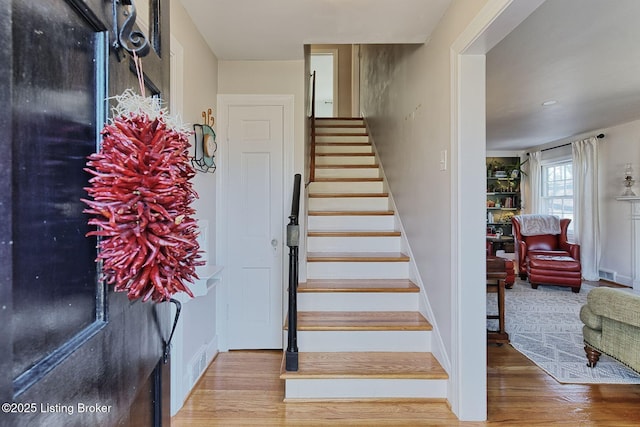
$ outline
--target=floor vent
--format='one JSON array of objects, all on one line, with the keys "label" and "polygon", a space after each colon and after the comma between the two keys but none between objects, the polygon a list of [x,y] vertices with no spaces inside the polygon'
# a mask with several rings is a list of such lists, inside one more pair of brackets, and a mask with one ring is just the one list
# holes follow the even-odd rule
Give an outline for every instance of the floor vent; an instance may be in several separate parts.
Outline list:
[{"label": "floor vent", "polygon": [[617,273],[615,271],[604,269],[600,269],[599,271],[599,275],[600,279],[609,281],[614,282],[616,281],[616,277]]},{"label": "floor vent", "polygon": [[192,359],[191,368],[191,383],[192,385],[196,383],[205,369],[206,367],[206,348],[202,347],[196,354]]}]

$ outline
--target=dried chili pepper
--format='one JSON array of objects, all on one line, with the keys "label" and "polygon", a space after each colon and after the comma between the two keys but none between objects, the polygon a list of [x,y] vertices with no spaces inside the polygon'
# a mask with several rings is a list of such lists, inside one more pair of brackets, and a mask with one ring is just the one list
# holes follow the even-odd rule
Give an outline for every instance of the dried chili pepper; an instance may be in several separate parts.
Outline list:
[{"label": "dried chili pepper", "polygon": [[129,299],[165,301],[179,291],[193,296],[186,283],[198,278],[194,267],[201,265],[196,222],[191,204],[197,197],[191,182],[195,172],[189,162],[189,142],[187,133],[167,126],[162,117],[151,119],[145,113],[121,114],[104,127],[101,151],[89,156],[86,171],[94,176],[89,180],[91,185],[85,189],[92,199],[82,199],[89,207],[83,211],[94,216],[87,223],[98,228],[86,235],[99,237],[99,250],[96,261],[102,261],[102,279],[108,284],[113,284],[116,291],[127,292]]}]

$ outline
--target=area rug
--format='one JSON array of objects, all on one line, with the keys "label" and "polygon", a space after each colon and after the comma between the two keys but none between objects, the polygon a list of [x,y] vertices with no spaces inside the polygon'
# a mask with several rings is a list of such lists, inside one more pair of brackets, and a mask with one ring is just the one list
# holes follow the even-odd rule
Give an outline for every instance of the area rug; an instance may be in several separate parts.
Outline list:
[{"label": "area rug", "polygon": [[[505,319],[506,327],[512,346],[561,383],[601,383],[640,384],[640,375],[606,355],[602,355],[595,368],[588,368],[582,336],[582,323],[579,317],[580,308],[586,303],[587,294],[594,287],[583,284],[579,293],[573,293],[569,288],[553,286],[540,286],[534,290],[524,281],[516,280],[514,287],[505,291]],[[497,313],[496,294],[487,294],[487,313],[492,314]],[[487,328],[493,330],[497,329],[497,320],[487,320]]]}]

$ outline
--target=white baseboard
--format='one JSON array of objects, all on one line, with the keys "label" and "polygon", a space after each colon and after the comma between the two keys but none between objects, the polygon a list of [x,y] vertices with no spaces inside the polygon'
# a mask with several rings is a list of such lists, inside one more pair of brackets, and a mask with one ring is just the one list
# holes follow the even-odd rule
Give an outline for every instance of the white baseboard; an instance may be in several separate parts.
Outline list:
[{"label": "white baseboard", "polygon": [[[207,344],[202,346],[180,370],[182,375],[178,375],[179,384],[171,390],[172,401],[171,410],[171,416],[176,415],[199,380],[205,372],[219,351],[218,348],[218,337],[216,334],[213,339]],[[194,368],[195,364],[199,365],[197,375],[195,375]],[[175,395],[180,393],[180,396]]]},{"label": "white baseboard", "polygon": [[627,276],[619,274],[616,274],[615,283],[631,287],[633,287],[633,281],[632,277]]}]

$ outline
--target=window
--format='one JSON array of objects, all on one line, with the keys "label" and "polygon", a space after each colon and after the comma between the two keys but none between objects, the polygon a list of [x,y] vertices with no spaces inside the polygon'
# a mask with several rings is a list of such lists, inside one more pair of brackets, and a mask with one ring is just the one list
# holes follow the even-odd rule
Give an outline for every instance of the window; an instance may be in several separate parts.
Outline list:
[{"label": "window", "polygon": [[569,226],[569,235],[573,234],[574,213],[573,188],[573,169],[571,160],[551,163],[542,165],[541,190],[541,209],[543,213],[555,215],[561,218],[568,218],[572,220]]}]

